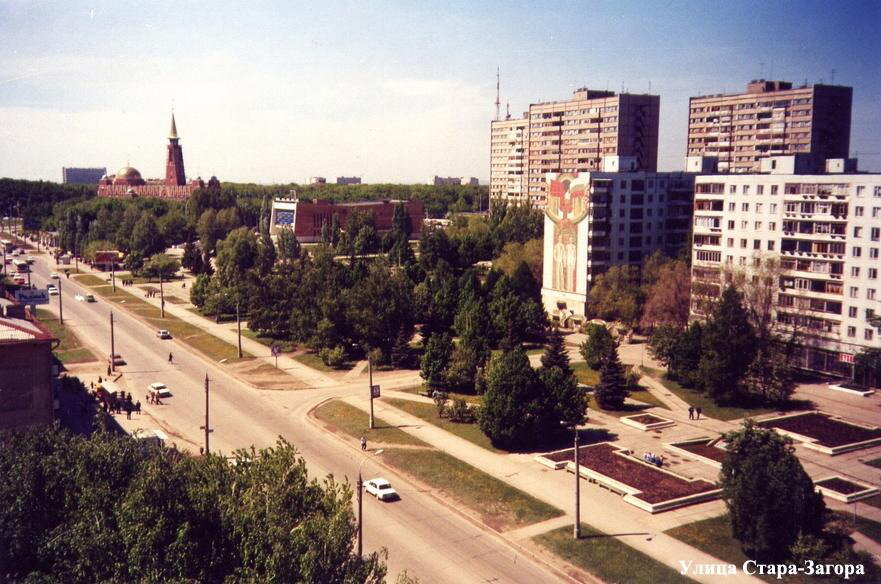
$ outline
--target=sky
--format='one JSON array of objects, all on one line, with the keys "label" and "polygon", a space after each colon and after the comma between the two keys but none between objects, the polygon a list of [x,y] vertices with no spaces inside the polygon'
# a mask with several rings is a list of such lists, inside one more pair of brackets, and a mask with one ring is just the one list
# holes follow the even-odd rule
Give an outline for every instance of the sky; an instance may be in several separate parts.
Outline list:
[{"label": "sky", "polygon": [[853,86],[851,154],[859,157],[861,170],[881,170],[881,0],[816,1],[676,0],[549,2],[279,1],[69,1],[0,0],[0,177],[61,181],[61,166],[106,166],[110,172],[130,163],[146,177],[163,177],[170,113],[174,108],[188,177],[216,175],[224,181],[268,183],[305,182],[310,176],[361,176],[364,182],[425,183],[432,175],[489,177],[489,123],[495,117],[496,73],[499,69],[503,117],[507,103],[516,118],[533,102],[568,99],[578,87],[661,95],[659,170],[681,170],[685,153],[689,96],[742,91],[751,79],[762,78]]}]

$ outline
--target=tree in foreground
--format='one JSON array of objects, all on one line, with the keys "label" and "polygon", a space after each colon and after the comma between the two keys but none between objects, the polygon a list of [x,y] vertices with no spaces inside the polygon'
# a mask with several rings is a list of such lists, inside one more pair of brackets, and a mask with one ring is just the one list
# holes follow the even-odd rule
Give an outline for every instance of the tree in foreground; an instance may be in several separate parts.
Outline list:
[{"label": "tree in foreground", "polygon": [[622,410],[625,400],[629,394],[623,368],[618,357],[617,348],[613,346],[611,351],[606,356],[600,368],[600,380],[594,390],[594,395],[599,406],[604,409],[611,410]]},{"label": "tree in foreground", "polygon": [[775,432],[757,427],[748,419],[740,430],[724,435],[728,445],[728,455],[723,462],[720,480],[723,490],[722,496],[728,508],[733,536],[739,540],[748,554],[760,559],[774,559],[786,556],[799,535],[819,535],[823,527],[824,503],[821,495],[816,492],[812,481],[797,459],[790,439],[779,435]]},{"label": "tree in foreground", "polygon": [[591,324],[587,326],[586,334],[586,338],[580,347],[580,352],[589,367],[595,370],[599,370],[605,358],[615,346],[615,342],[608,330],[605,326],[598,324]]},{"label": "tree in foreground", "polygon": [[530,365],[528,358],[522,348],[518,346],[491,359],[487,367],[485,395],[479,417],[480,427],[496,446],[507,449],[522,448],[535,442],[540,413],[540,380]]},{"label": "tree in foreground", "polygon": [[745,395],[743,380],[753,360],[756,350],[756,337],[746,311],[743,306],[741,296],[733,286],[729,286],[723,292],[720,300],[703,329],[702,340],[702,352],[700,364],[700,375],[703,387],[718,404],[732,404],[742,400]]},{"label": "tree in foreground", "polygon": [[273,448],[235,452],[236,465],[219,456],[192,457],[167,448],[149,446],[127,436],[98,433],[87,439],[52,429],[5,434],[0,442],[0,580],[7,582],[61,582],[72,583],[115,582],[358,582],[381,583],[385,575],[384,561],[376,552],[359,559],[353,549],[356,530],[349,486],[327,478],[321,483],[308,477],[305,463],[292,445],[280,439]]},{"label": "tree in foreground", "polygon": [[558,327],[553,327],[548,335],[548,339],[546,351],[541,358],[542,368],[547,369],[554,367],[558,367],[563,370],[564,374],[571,375],[572,371],[568,354],[566,350],[563,336]]},{"label": "tree in foreground", "polygon": [[430,336],[425,346],[425,350],[421,358],[420,365],[420,373],[428,386],[433,388],[442,385],[445,381],[445,375],[444,375],[453,353],[453,346],[451,338],[447,333],[442,334],[434,334]]}]

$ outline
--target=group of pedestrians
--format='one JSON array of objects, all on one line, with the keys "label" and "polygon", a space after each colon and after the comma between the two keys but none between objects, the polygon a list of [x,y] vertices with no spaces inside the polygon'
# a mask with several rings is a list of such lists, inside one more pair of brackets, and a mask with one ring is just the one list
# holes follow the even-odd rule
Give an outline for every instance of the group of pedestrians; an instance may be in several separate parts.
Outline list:
[{"label": "group of pedestrians", "polygon": [[164,405],[158,393],[151,392],[147,391],[146,398],[147,402],[153,405]]},{"label": "group of pedestrians", "polygon": [[124,287],[129,287],[134,285],[134,281],[130,279],[122,279],[120,284]]},{"label": "group of pedestrians", "polygon": [[145,292],[145,297],[148,298],[152,298],[157,296],[158,295],[158,291],[154,289],[147,289]]},{"label": "group of pedestrians", "polygon": [[702,412],[702,408],[698,406],[698,407],[689,406],[688,411],[689,415],[689,419],[699,419]]}]

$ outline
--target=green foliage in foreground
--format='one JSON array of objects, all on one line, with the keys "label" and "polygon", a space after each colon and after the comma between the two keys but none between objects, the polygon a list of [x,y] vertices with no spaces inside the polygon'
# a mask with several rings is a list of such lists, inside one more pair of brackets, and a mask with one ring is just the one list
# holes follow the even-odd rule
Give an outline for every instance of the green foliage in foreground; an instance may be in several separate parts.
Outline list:
[{"label": "green foliage in foreground", "polygon": [[322,483],[308,478],[305,463],[292,445],[280,439],[274,448],[237,452],[235,466],[219,456],[191,457],[175,450],[151,446],[129,437],[98,432],[88,439],[51,429],[3,435],[0,445],[0,581],[85,583],[104,582],[293,582],[379,583],[385,579],[385,565],[376,552],[361,559],[352,554],[355,529],[349,486],[327,479]]}]

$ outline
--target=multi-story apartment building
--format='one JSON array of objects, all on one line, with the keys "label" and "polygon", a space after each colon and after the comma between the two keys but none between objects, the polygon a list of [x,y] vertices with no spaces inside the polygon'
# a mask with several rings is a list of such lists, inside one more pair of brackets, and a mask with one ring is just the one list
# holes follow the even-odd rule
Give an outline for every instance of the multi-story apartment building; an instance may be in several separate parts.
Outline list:
[{"label": "multi-story apartment building", "polygon": [[690,98],[687,156],[717,156],[719,172],[738,173],[759,173],[761,159],[771,156],[795,154],[811,155],[811,172],[821,172],[827,159],[846,158],[849,154],[852,90],[849,86],[815,85],[793,88],[791,82],[757,80],[748,83],[746,93],[710,95]]},{"label": "multi-story apartment building", "polygon": [[[693,309],[700,313],[700,298],[717,296],[723,286],[740,272],[749,278],[759,273],[773,278],[772,318],[781,334],[797,332],[801,348],[797,365],[806,369],[833,374],[850,375],[854,355],[864,347],[881,347],[881,258],[881,174],[791,174],[794,165],[783,156],[769,174],[698,176],[695,185],[693,254]],[[779,266],[769,273],[760,269],[775,263]]]},{"label": "multi-story apartment building", "polygon": [[106,167],[83,168],[69,167],[62,167],[62,178],[64,184],[97,184],[107,173]]},{"label": "multi-story apartment building", "polygon": [[641,265],[645,258],[658,250],[673,255],[688,242],[694,193],[694,175],[680,172],[591,172],[548,175],[548,189],[544,222],[543,303],[549,315],[563,326],[578,326],[584,321],[589,290],[597,278],[612,266],[626,264]]},{"label": "multi-story apartment building", "polygon": [[526,151],[528,144],[529,127],[528,118],[528,111],[523,118],[499,120],[491,122],[491,158],[490,181],[490,200],[502,199],[512,202],[519,203],[528,201],[526,185],[528,156]]},{"label": "multi-story apartment building", "polygon": [[[603,158],[621,157],[633,161],[634,169],[653,172],[657,169],[659,110],[660,97],[651,95],[617,94],[611,91],[600,91],[581,88],[574,92],[572,99],[531,104],[525,119],[500,121],[492,123],[491,192],[504,197],[510,184],[516,184],[518,175],[503,171],[503,159],[513,162],[515,168],[522,150],[526,183],[520,183],[520,194],[511,200],[530,202],[543,208],[547,192],[545,176],[549,173],[573,173],[612,170],[603,166]],[[507,150],[500,145],[503,141],[507,146]]]}]

